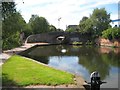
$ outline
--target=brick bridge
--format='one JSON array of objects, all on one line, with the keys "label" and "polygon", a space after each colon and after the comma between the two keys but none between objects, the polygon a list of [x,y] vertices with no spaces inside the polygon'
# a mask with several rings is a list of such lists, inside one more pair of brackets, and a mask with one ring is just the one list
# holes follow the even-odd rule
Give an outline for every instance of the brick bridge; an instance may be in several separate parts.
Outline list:
[{"label": "brick bridge", "polygon": [[48,43],[57,44],[63,43],[70,44],[75,41],[79,42],[83,42],[83,43],[88,41],[91,40],[91,36],[88,34],[82,34],[78,32],[51,32],[47,33],[44,33],[32,35],[31,34],[28,38],[27,36],[26,42],[29,43],[33,43],[44,42]]}]

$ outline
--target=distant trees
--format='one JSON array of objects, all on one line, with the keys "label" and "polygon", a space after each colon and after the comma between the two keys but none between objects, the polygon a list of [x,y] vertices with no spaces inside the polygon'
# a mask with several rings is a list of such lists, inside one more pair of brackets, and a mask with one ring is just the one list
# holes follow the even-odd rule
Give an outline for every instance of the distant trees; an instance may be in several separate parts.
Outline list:
[{"label": "distant trees", "polygon": [[110,14],[108,14],[106,10],[104,9],[106,8],[102,8],[100,9],[96,8],[96,10],[95,8],[91,16],[90,17],[92,21],[93,27],[93,29],[95,37],[101,36],[103,31],[109,28],[110,26],[110,22],[111,22],[110,18]]},{"label": "distant trees", "polygon": [[79,28],[79,26],[77,25],[69,25],[66,30],[68,32],[78,32]]},{"label": "distant trees", "polygon": [[80,29],[79,32],[84,33],[89,33],[89,34],[93,33],[93,27],[92,20],[91,19],[87,17],[83,17],[81,21],[80,20],[79,29]]},{"label": "distant trees", "polygon": [[79,24],[79,29],[80,27],[79,32],[84,33],[88,33],[92,34],[92,37],[95,38],[96,38],[102,35],[102,32],[110,27],[110,22],[111,22],[110,18],[110,14],[108,14],[106,10],[104,9],[106,8],[99,8],[101,9],[96,8],[95,10],[94,8],[92,15],[91,13],[90,17],[83,17]]},{"label": "distant trees", "polygon": [[49,31],[52,32],[57,31],[56,27],[52,25],[49,25]]},{"label": "distant trees", "polygon": [[47,20],[43,17],[40,17],[36,15],[32,15],[32,17],[31,17],[29,22],[33,31],[34,34],[45,33],[45,32],[49,32],[49,24]]},{"label": "distant trees", "polygon": [[94,9],[92,14],[88,17],[84,16],[82,19],[81,21],[80,19],[79,26],[78,30],[77,30],[73,28],[72,29],[70,28],[65,30],[71,32],[76,32],[74,31],[80,32],[84,34],[86,33],[90,35],[92,35],[90,36],[94,39],[97,38],[102,35],[102,32],[107,29],[111,27],[110,24],[111,20],[110,19],[110,14],[106,12],[108,11],[105,10],[105,8],[99,8],[101,9],[95,8],[97,9]]},{"label": "distant trees", "polygon": [[47,20],[43,17],[37,17],[33,23],[34,27],[33,25],[33,29],[32,27],[34,33],[42,33],[50,31],[49,30],[49,24]]},{"label": "distant trees", "polygon": [[55,26],[51,25],[50,26],[47,20],[48,19],[43,18],[45,17],[40,17],[37,15],[32,15],[29,21],[29,23],[28,23],[32,30],[33,34],[36,34],[49,32],[58,31]]},{"label": "distant trees", "polygon": [[110,24],[111,20],[110,19],[110,14],[108,14],[106,10],[103,8],[100,9],[96,8],[90,16],[91,17],[83,17],[79,24],[79,32],[84,33],[89,33],[93,39],[98,38],[99,36],[110,40],[115,39],[119,39],[120,37],[120,28],[118,27],[116,27],[112,28]]},{"label": "distant trees", "polygon": [[31,32],[31,34],[35,33],[33,31],[33,27],[34,27],[33,23],[37,17],[40,17],[37,15],[31,15],[31,18],[29,19],[28,28],[30,28]]},{"label": "distant trees", "polygon": [[67,30],[66,28],[66,32],[75,32],[76,30],[72,28],[68,28]]}]

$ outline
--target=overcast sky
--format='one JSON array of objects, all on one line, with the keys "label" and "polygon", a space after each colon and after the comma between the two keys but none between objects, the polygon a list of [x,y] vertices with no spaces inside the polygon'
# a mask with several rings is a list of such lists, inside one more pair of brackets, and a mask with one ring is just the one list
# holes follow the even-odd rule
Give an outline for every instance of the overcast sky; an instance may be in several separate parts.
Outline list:
[{"label": "overcast sky", "polygon": [[[65,30],[67,25],[78,25],[80,20],[81,20],[83,16],[89,16],[95,8],[105,8],[109,14],[110,12],[111,14],[111,19],[118,19],[118,4],[119,0],[13,0],[16,2],[17,6],[16,6],[18,11],[20,11],[22,15],[26,22],[29,22],[29,20],[32,14],[36,14],[40,16],[44,17],[48,20],[49,24],[51,24],[57,27],[57,28],[61,27],[60,28]],[[60,21],[58,23],[58,18],[59,18],[61,17]]]}]

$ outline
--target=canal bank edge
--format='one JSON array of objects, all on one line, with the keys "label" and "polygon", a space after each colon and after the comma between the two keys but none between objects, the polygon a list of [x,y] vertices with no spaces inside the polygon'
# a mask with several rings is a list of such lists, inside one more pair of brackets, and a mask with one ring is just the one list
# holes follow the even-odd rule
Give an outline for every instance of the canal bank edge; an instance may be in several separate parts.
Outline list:
[{"label": "canal bank edge", "polygon": [[86,90],[84,86],[88,86],[88,85],[85,81],[82,76],[74,74],[73,74],[69,72],[58,69],[54,68],[51,66],[45,65],[47,64],[42,63],[30,58],[26,57],[23,57],[22,55],[22,57],[37,63],[40,64],[41,64],[48,67],[58,70],[68,73],[72,74],[73,75],[74,75],[74,78],[75,84],[63,85],[50,86],[42,85],[33,85],[25,87],[27,88],[53,88],[51,87],[56,88],[81,88],[82,90]]}]

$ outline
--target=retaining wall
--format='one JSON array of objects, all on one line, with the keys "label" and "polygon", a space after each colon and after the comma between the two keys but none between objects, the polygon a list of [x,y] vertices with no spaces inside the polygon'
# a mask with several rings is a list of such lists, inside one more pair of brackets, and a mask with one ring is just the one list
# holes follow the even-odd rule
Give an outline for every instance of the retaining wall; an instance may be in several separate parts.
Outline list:
[{"label": "retaining wall", "polygon": [[120,47],[120,39],[116,40],[117,39],[111,40],[103,38],[99,38],[95,40],[97,42],[95,43],[101,46],[111,46]]}]

